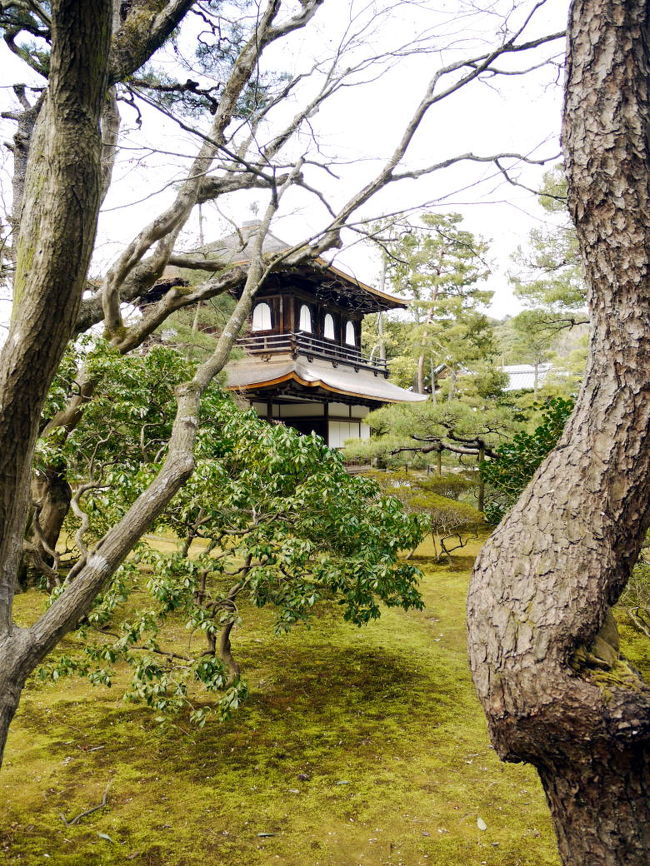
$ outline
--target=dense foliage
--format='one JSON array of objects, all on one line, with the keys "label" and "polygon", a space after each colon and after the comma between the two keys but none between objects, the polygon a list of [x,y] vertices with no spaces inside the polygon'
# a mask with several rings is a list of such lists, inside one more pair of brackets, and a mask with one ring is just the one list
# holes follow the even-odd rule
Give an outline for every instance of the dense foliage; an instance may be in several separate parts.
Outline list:
[{"label": "dense foliage", "polygon": [[[130,695],[163,712],[191,706],[194,719],[201,723],[212,709],[227,716],[247,693],[230,641],[247,605],[274,608],[277,632],[309,620],[320,601],[337,603],[345,619],[359,626],[380,616],[380,606],[421,607],[417,568],[397,560],[399,551],[415,547],[426,529],[422,519],[406,513],[396,498],[383,496],[374,480],[348,475],[339,454],[328,449],[320,438],[259,420],[254,412],[241,410],[215,385],[203,404],[195,472],[153,531],[177,537],[180,549],[168,554],[150,538],[118,573],[82,627],[86,641],[81,654],[61,656],[45,673],[83,672],[98,682],[110,683],[112,663],[127,660],[135,670]],[[77,492],[75,513],[68,519],[68,540],[76,539],[61,567],[61,582],[84,554],[85,545],[119,517],[144,487],[162,459],[160,443],[172,417],[174,386],[187,375],[190,365],[174,350],[163,347],[123,360],[99,346],[95,359],[105,367],[101,391],[72,435],[58,445],[48,441],[46,457],[66,462]],[[180,622],[191,635],[183,654],[165,647],[165,641]],[[197,687],[220,695],[215,702],[196,704]],[[66,382],[59,379],[53,396],[66,390]],[[118,470],[113,451],[121,454]]]},{"label": "dense foliage", "polygon": [[[372,462],[375,466],[395,468],[404,464],[420,470],[435,466],[442,485],[450,486],[441,479],[455,479],[454,485],[462,484],[467,489],[473,489],[477,506],[482,509],[483,501],[481,477],[477,470],[478,464],[486,454],[491,455],[499,443],[508,439],[522,427],[520,412],[513,404],[499,398],[484,398],[468,387],[462,399],[434,403],[428,401],[416,404],[399,404],[385,407],[371,413],[366,419],[374,434],[369,441],[346,443],[345,453],[347,459],[362,462]],[[441,488],[440,493],[445,496],[451,495]],[[443,474],[443,468],[450,471]]]},{"label": "dense foliage", "polygon": [[485,510],[486,517],[490,523],[497,523],[511,506],[515,503],[545,457],[555,446],[573,409],[573,400],[556,397],[548,400],[541,410],[541,421],[532,432],[522,431],[514,435],[511,440],[498,447],[496,459],[485,461],[481,464],[481,474],[489,489],[489,495]]}]

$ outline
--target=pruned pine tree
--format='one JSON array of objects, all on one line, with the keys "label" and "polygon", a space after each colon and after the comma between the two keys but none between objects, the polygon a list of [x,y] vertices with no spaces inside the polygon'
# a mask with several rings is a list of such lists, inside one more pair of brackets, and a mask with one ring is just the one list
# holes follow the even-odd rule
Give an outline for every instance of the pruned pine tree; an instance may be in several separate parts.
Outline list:
[{"label": "pruned pine tree", "polygon": [[586,303],[586,290],[583,268],[576,233],[567,208],[567,186],[562,166],[558,165],[545,174],[539,197],[540,204],[554,221],[552,225],[533,229],[529,235],[529,242],[525,248],[518,248],[513,258],[518,269],[509,276],[515,292],[525,305],[538,312],[538,327],[554,333],[562,329],[588,323],[585,313]]},{"label": "pruned pine tree", "polygon": [[394,221],[388,226],[376,226],[376,239],[383,249],[387,280],[393,290],[410,299],[409,312],[413,320],[405,330],[401,353],[415,368],[415,389],[420,393],[430,392],[435,399],[435,370],[445,366],[454,382],[460,364],[475,361],[488,353],[492,347],[491,331],[481,308],[491,300],[492,293],[481,286],[489,273],[487,243],[462,227],[462,217],[458,214],[443,215],[428,213],[417,219]]}]

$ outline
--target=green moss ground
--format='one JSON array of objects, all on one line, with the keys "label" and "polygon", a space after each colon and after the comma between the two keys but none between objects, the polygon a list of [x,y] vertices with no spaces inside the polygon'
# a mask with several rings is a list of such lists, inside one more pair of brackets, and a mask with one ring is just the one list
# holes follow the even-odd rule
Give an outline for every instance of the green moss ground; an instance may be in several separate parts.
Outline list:
[{"label": "green moss ground", "polygon": [[[464,608],[470,558],[465,556],[446,569],[421,561],[426,573],[423,588],[427,606],[423,612],[386,611],[381,620],[361,630],[342,622],[328,609],[309,631],[301,627],[285,637],[273,637],[269,612],[248,613],[235,645],[253,691],[248,703],[225,725],[210,720],[204,730],[191,730],[183,723],[160,729],[148,709],[122,702],[120,689],[95,688],[81,679],[28,687],[12,730],[0,782],[3,813],[0,841],[7,863],[72,866],[134,863],[152,866],[255,866],[275,863],[290,866],[548,866],[559,863],[541,787],[530,767],[500,764],[489,745],[483,716],[473,694],[466,662]],[[109,780],[108,806],[67,827],[64,822],[99,803]],[[19,597],[28,617],[30,596]],[[482,832],[476,824],[480,817],[488,827]]]}]

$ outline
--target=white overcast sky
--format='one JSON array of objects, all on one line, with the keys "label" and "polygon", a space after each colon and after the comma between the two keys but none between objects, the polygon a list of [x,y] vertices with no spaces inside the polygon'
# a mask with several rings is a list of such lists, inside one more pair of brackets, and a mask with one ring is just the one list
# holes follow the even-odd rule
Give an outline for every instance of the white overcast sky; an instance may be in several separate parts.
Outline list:
[{"label": "white overcast sky", "polygon": [[[489,45],[489,30],[495,26],[497,9],[508,4],[519,15],[532,4],[491,2],[489,14],[476,14],[469,3],[424,0],[395,7],[382,30],[380,14],[371,43],[373,53],[404,42],[429,30],[437,51],[403,58],[378,80],[340,93],[311,120],[325,156],[350,164],[336,167],[339,182],[323,172],[313,175],[332,204],[340,204],[379,168],[384,157],[391,152],[435,68],[458,58],[461,51],[471,56],[481,52],[481,45]],[[522,76],[505,76],[488,83],[474,85],[443,103],[424,120],[405,163],[413,169],[466,151],[481,155],[508,151],[545,157],[558,153],[562,87],[554,82],[555,72],[544,69]],[[493,274],[488,285],[496,293],[491,312],[500,318],[519,309],[506,283],[511,254],[519,244],[525,244],[529,230],[548,218],[530,193],[505,183],[492,166],[478,168],[463,164],[441,174],[394,184],[361,212],[368,217],[432,202],[437,212],[462,212],[467,228],[490,241]],[[135,112],[123,106],[123,146],[102,215],[94,270],[101,273],[124,244],[173,197],[175,181],[189,160],[161,154],[144,158],[143,146],[190,155],[196,148],[196,139],[150,110],[144,112],[143,130],[135,130]],[[295,74],[329,50],[348,19],[348,0],[326,0],[312,27],[269,51],[265,58],[266,67]],[[313,198],[297,193],[290,196],[272,231],[288,242],[297,242],[324,225],[325,209]],[[0,49],[0,111],[12,106],[12,83],[31,82],[23,66],[3,45]],[[337,255],[337,263],[368,282],[377,279],[377,262],[365,247],[358,245]],[[564,29],[567,9],[566,0],[548,0],[534,20],[530,38]],[[251,218],[256,205],[262,210],[267,202],[262,193],[247,193],[220,204],[221,211],[237,223]],[[224,233],[224,224],[213,204],[203,207],[205,239],[209,241]],[[522,167],[515,172],[527,186],[537,189],[543,169]],[[2,175],[5,210],[10,200],[8,181],[12,160],[5,158]],[[198,221],[194,219],[183,240],[188,247],[197,243]],[[3,120],[0,129],[3,142],[11,139],[13,124]],[[170,52],[160,59],[173,73],[177,60]],[[382,0],[373,6],[357,4],[356,9],[387,10],[388,4]],[[506,60],[498,65],[513,70],[515,61]],[[561,41],[554,43],[556,53],[561,53],[564,46]],[[286,117],[296,106],[286,105]],[[0,313],[6,319],[7,304]]]}]

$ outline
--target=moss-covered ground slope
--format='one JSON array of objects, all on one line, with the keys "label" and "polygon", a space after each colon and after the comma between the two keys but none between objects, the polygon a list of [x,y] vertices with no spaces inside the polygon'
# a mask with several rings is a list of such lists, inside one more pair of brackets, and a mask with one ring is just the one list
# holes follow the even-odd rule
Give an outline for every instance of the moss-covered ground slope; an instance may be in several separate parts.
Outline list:
[{"label": "moss-covered ground slope", "polygon": [[[236,648],[253,690],[248,703],[225,725],[212,720],[199,732],[182,722],[162,729],[149,710],[122,702],[120,689],[95,688],[79,679],[28,688],[12,730],[0,783],[3,817],[0,833],[0,861],[19,864],[149,864],[153,866],[257,866],[262,863],[289,866],[548,866],[559,863],[541,788],[531,768],[500,764],[490,747],[482,714],[473,694],[466,662],[464,607],[470,559],[466,557],[447,569],[424,562],[426,610],[420,612],[386,611],[380,621],[362,629],[342,623],[330,609],[308,630],[301,627],[286,637],[273,637],[269,612],[255,612],[236,636]],[[110,782],[105,806],[69,825],[73,818],[99,804]]]}]

